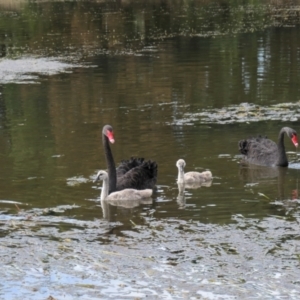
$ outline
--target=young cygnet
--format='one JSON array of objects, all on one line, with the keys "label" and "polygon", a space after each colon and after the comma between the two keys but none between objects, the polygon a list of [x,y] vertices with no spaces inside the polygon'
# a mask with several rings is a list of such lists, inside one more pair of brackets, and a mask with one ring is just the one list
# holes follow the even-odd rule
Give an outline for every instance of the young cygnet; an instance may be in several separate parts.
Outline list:
[{"label": "young cygnet", "polygon": [[178,169],[178,183],[187,183],[200,182],[198,183],[205,182],[213,180],[212,179],[212,174],[210,171],[198,172],[193,171],[191,172],[184,173],[184,168],[186,165],[185,161],[183,159],[179,159],[176,164],[176,165]]},{"label": "young cygnet", "polygon": [[100,170],[97,174],[95,181],[98,180],[102,180],[103,184],[101,194],[101,200],[137,200],[146,198],[150,198],[152,196],[153,190],[151,189],[138,190],[134,189],[126,189],[108,194],[109,190],[109,183],[108,174],[105,170]]}]

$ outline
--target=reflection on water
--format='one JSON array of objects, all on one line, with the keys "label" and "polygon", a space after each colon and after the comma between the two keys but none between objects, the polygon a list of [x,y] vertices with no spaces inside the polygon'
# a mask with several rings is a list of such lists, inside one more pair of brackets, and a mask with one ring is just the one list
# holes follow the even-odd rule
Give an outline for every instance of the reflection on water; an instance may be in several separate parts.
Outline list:
[{"label": "reflection on water", "polygon": [[245,165],[241,164],[241,166],[239,170],[239,174],[241,179],[248,184],[255,183],[264,184],[268,185],[273,183],[277,184],[277,189],[278,193],[277,198],[279,200],[285,200],[284,186],[285,188],[285,180],[287,172],[287,168],[277,167],[268,167],[253,165]]},{"label": "reflection on water", "polygon": [[239,174],[241,179],[245,182],[251,183],[259,181],[262,182],[262,181],[266,182],[274,180],[274,178],[279,178],[279,182],[282,186],[284,178],[287,172],[287,168],[275,167],[268,167],[256,165],[253,165],[249,164],[249,165],[241,163],[239,170]]},{"label": "reflection on water", "polygon": [[206,182],[182,183],[177,183],[178,187],[178,192],[177,201],[179,208],[180,209],[184,209],[186,206],[186,200],[185,193],[185,189],[198,189],[202,187],[210,187],[212,184],[212,180]]},{"label": "reflection on water", "polygon": [[295,169],[300,170],[300,163],[298,162],[290,162],[288,168],[293,169]]},{"label": "reflection on water", "polygon": [[143,198],[145,199],[133,200],[108,200],[110,201],[105,200],[101,200],[101,205],[103,216],[103,218],[109,221],[115,221],[116,219],[117,214],[118,216],[117,210],[121,210],[124,212],[122,213],[127,212],[126,214],[130,217],[132,210],[130,209],[137,207],[145,205],[150,205],[154,202],[152,198],[147,198],[149,199]]},{"label": "reflection on water", "polygon": [[[245,165],[241,164],[239,171],[239,175],[242,181],[246,183],[247,188],[254,187],[257,185],[256,189],[258,190],[264,186],[268,187],[273,186],[277,193],[275,202],[280,205],[284,204],[283,207],[289,211],[291,207],[295,208],[298,206],[299,192],[299,185],[300,175],[297,170],[296,176],[293,180],[294,184],[287,188],[287,182],[291,180],[290,173],[288,168],[274,167],[267,167],[252,165]],[[258,194],[271,201],[275,198],[268,198],[265,194],[258,192]]]}]

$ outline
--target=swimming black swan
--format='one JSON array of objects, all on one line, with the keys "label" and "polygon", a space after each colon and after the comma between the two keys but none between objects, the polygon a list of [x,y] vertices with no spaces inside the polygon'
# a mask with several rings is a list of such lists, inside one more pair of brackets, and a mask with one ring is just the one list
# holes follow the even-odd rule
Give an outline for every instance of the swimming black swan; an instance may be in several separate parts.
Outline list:
[{"label": "swimming black swan", "polygon": [[284,133],[286,133],[296,147],[298,147],[298,143],[297,132],[293,129],[288,127],[284,127],[279,131],[278,143],[273,142],[265,137],[247,138],[249,139],[239,141],[239,150],[244,156],[244,161],[248,163],[253,164],[267,166],[277,166],[286,167],[288,166],[288,162],[285,150],[284,141]]},{"label": "swimming black swan", "polygon": [[152,189],[148,189],[138,190],[130,188],[122,189],[124,190],[114,192],[109,194],[108,187],[109,189],[109,181],[108,174],[106,171],[100,170],[96,176],[96,180],[102,180],[103,184],[101,194],[101,200],[140,200],[150,198],[152,195],[153,191]]},{"label": "swimming black swan", "polygon": [[210,171],[198,172],[193,171],[191,172],[184,173],[184,168],[186,165],[185,161],[183,159],[179,159],[176,163],[176,165],[178,169],[178,178],[177,182],[180,183],[192,183],[196,182],[200,183],[213,180],[212,179],[212,174]]},{"label": "swimming black swan", "polygon": [[104,125],[102,132],[102,139],[105,155],[108,170],[109,184],[109,194],[113,192],[122,190],[126,188],[131,188],[140,190],[147,189],[154,189],[156,184],[157,176],[157,163],[154,161],[145,161],[144,158],[132,158],[128,160],[123,160],[116,170],[115,164],[112,153],[110,147],[109,142],[114,143],[114,135],[113,131],[112,126],[108,125]]}]

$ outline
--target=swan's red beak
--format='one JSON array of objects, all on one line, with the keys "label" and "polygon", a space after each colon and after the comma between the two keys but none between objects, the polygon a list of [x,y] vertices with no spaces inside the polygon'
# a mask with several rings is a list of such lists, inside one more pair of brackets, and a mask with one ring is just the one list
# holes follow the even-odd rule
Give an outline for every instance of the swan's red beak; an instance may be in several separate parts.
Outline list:
[{"label": "swan's red beak", "polygon": [[115,142],[114,137],[114,135],[112,131],[107,131],[107,136],[111,144],[112,143],[113,144]]},{"label": "swan's red beak", "polygon": [[298,139],[296,134],[293,134],[291,139],[293,143],[295,146],[296,147],[298,147]]}]

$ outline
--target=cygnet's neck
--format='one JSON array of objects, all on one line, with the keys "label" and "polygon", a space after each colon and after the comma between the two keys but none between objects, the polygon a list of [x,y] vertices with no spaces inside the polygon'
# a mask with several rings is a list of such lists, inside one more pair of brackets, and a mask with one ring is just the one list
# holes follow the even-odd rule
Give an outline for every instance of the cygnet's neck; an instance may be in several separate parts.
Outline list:
[{"label": "cygnet's neck", "polygon": [[184,170],[182,166],[178,166],[178,177],[177,182],[180,183],[184,183]]},{"label": "cygnet's neck", "polygon": [[105,200],[107,198],[108,194],[109,184],[108,177],[107,177],[103,179],[103,183],[101,192],[101,196],[100,198],[101,200]]}]

